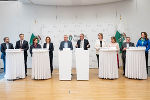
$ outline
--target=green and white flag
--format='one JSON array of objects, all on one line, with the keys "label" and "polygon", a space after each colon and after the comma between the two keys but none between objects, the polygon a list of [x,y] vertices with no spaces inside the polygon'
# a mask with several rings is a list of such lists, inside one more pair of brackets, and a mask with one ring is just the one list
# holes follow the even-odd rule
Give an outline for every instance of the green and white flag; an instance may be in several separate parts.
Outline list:
[{"label": "green and white flag", "polygon": [[33,40],[36,36],[32,33],[30,39],[30,45],[34,44],[33,43]]},{"label": "green and white flag", "polygon": [[117,41],[117,44],[118,42],[120,49],[122,46],[122,44],[125,39],[124,35],[122,35],[126,33],[121,33],[117,30],[115,37]]},{"label": "green and white flag", "polygon": [[[121,19],[120,22],[118,26],[117,27],[116,33],[115,36],[116,40],[119,45],[119,48],[121,48],[126,36],[125,31],[124,23],[123,23]],[[121,51],[120,53],[122,53]]]},{"label": "green and white flag", "polygon": [[41,39],[40,35],[36,35],[38,36],[34,35],[34,33],[32,33],[30,39],[30,45],[34,44],[33,43],[33,39],[36,38],[38,39],[38,43],[39,43]]}]

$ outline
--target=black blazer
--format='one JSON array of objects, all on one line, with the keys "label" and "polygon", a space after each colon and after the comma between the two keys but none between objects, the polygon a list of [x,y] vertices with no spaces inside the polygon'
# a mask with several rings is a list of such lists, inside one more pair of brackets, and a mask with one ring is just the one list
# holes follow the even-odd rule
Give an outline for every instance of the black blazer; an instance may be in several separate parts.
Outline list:
[{"label": "black blazer", "polygon": [[38,43],[36,48],[33,44],[30,46],[30,53],[32,57],[32,49],[37,48],[41,48],[41,45],[39,44]]},{"label": "black blazer", "polygon": [[[49,54],[52,55],[54,50],[54,48],[53,43],[50,43],[49,46]],[[47,48],[46,45],[47,47],[47,43],[44,43],[43,48]]]},{"label": "black blazer", "polygon": [[[90,49],[89,41],[86,39],[84,39],[84,50],[88,50],[87,46],[88,44]],[[80,44],[81,40],[78,40],[77,43],[77,48],[80,48]]]},{"label": "black blazer", "polygon": [[20,41],[20,40],[16,42],[15,50],[16,49],[24,49],[24,56],[28,56],[27,51],[29,48],[28,42],[25,40],[24,40],[21,48]]},{"label": "black blazer", "polygon": [[[127,47],[127,45],[126,47],[127,42],[125,42],[122,44],[122,48],[121,46],[120,51],[122,51],[122,57],[125,58],[126,58],[126,51],[123,51],[123,49]],[[130,42],[129,45],[129,47],[134,47],[135,46],[134,43]]]},{"label": "black blazer", "polygon": [[1,51],[4,57],[6,54],[5,50],[6,52],[6,49],[14,49],[14,48],[12,43],[9,43],[9,48],[6,47],[6,43],[2,43],[1,46]]}]

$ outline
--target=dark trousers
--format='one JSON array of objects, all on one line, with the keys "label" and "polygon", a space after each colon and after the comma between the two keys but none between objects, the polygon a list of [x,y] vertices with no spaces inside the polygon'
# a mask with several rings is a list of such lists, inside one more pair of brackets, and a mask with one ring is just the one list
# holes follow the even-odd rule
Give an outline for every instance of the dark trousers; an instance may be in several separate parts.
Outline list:
[{"label": "dark trousers", "polygon": [[25,69],[25,73],[27,76],[27,55],[24,55],[24,59]]},{"label": "dark trousers", "polygon": [[98,63],[98,69],[99,67],[99,56],[100,55],[96,54]]},{"label": "dark trousers", "polygon": [[125,76],[125,67],[126,61],[126,57],[122,57],[123,65],[123,73]]},{"label": "dark trousers", "polygon": [[147,73],[148,75],[148,53],[145,53],[146,61],[146,65]]},{"label": "dark trousers", "polygon": [[51,74],[53,71],[53,54],[51,54],[49,55],[50,59],[50,64]]},{"label": "dark trousers", "polygon": [[4,70],[4,74],[6,71],[6,60],[7,59],[3,58]]}]

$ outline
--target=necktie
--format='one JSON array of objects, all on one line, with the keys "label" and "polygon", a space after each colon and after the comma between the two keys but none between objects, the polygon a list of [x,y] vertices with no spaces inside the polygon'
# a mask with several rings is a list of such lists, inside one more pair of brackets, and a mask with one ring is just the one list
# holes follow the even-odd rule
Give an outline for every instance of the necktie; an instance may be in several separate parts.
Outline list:
[{"label": "necktie", "polygon": [[21,40],[20,47],[21,49],[22,47],[22,42]]}]

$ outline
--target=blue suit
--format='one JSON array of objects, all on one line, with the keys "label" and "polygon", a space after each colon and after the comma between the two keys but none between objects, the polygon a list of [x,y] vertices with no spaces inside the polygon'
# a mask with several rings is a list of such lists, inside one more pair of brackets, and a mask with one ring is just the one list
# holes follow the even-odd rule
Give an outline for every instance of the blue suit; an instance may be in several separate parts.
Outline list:
[{"label": "blue suit", "polygon": [[[64,47],[65,49],[65,41],[62,41],[60,44],[60,45],[59,49],[62,50],[63,50]],[[67,41],[68,45],[68,49],[69,47],[72,51],[73,49],[72,42],[71,41]]]}]

